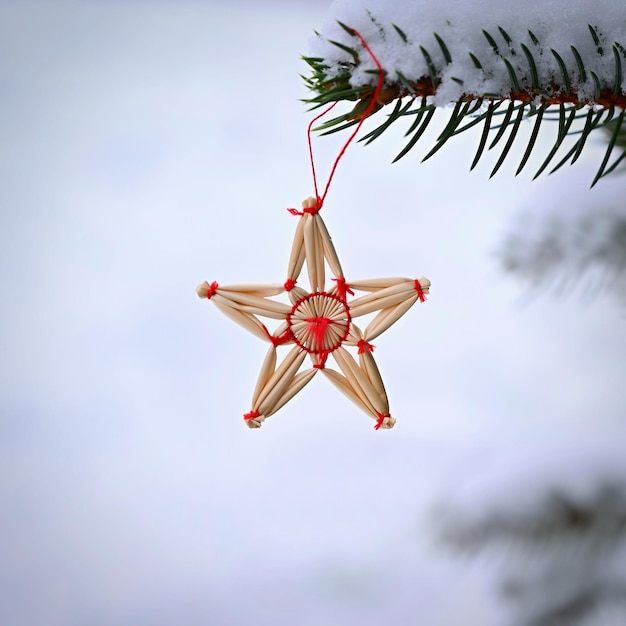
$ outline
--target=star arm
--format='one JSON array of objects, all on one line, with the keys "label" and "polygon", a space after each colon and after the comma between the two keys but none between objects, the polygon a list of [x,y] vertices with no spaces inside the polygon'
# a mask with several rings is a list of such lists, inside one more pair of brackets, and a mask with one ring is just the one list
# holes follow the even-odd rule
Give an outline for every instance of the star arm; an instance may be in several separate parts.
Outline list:
[{"label": "star arm", "polygon": [[266,284],[246,283],[236,284],[223,286],[215,282],[210,284],[205,281],[196,288],[197,295],[201,298],[206,298],[210,299],[214,294],[220,292],[237,293],[260,297],[267,297],[279,295],[284,292],[284,287],[280,285],[271,283]]},{"label": "star arm", "polygon": [[336,278],[341,279],[341,283],[331,289],[330,293],[336,293],[341,291],[341,295],[345,297],[343,273],[339,259],[326,226],[319,213],[319,206],[316,200],[311,197],[302,202],[303,211],[290,210],[293,214],[301,216],[295,234],[288,266],[287,279],[286,285],[293,287],[306,261],[307,270],[311,292],[321,292],[325,290],[326,262]]},{"label": "star arm", "polygon": [[404,283],[411,280],[405,277],[382,277],[384,278],[363,279],[351,281],[350,284],[353,288],[359,291],[363,291],[373,293],[395,285]]},{"label": "star arm", "polygon": [[389,406],[387,396],[383,388],[383,394],[380,393],[380,389],[375,386],[370,379],[366,370],[361,369],[360,365],[348,351],[340,347],[331,354],[355,393],[368,408],[368,412],[373,415],[384,414],[388,414],[389,410]]},{"label": "star arm", "polygon": [[[425,301],[431,282],[423,276],[419,279],[393,278],[351,282],[351,286],[358,290],[370,290],[369,294],[351,301],[350,306],[350,313],[353,318],[358,316],[377,311],[378,313],[365,329],[362,339],[368,342],[380,335],[402,317],[413,305],[418,300]],[[354,337],[348,337],[348,345],[356,345]]]},{"label": "star arm", "polygon": [[247,284],[220,286],[216,281],[211,284],[204,282],[197,287],[196,291],[199,297],[210,299],[220,311],[258,337],[270,342],[278,341],[269,332],[264,324],[258,319],[257,315],[274,319],[284,320],[291,309],[288,305],[268,299],[285,291],[282,285],[266,284]]},{"label": "star arm", "polygon": [[368,342],[373,340],[384,332],[403,316],[415,303],[419,299],[415,293],[414,295],[398,304],[382,309],[366,327],[363,334],[364,340]]},{"label": "star arm", "polygon": [[[303,362],[306,355],[298,346],[294,346],[285,357],[275,370],[274,367],[263,372],[266,368],[262,368],[262,373],[266,379],[262,385],[257,385],[258,390],[252,398],[252,406],[253,410],[264,411],[269,409],[274,403],[275,397],[287,386],[289,379],[293,377]],[[270,399],[271,402],[267,402],[269,395]]]},{"label": "star arm", "polygon": [[218,301],[213,302],[217,308],[225,315],[256,336],[266,341],[270,341],[270,335],[265,325],[255,316],[249,313],[243,312],[233,307],[222,304]]},{"label": "star arm", "polygon": [[319,369],[310,368],[299,373],[294,376],[278,401],[266,416],[267,417],[274,414],[296,395],[300,391],[305,387],[315,375]]},{"label": "star arm", "polygon": [[378,395],[388,404],[388,400],[384,384],[375,360],[370,350],[359,350],[359,366]]},{"label": "star arm", "polygon": [[[376,420],[376,424],[375,429],[389,429],[393,427],[396,420],[389,415],[388,410],[384,412],[377,411],[373,404],[365,395],[363,389],[360,384],[356,382],[356,377],[354,368],[360,368],[355,362],[352,364],[345,363],[346,370],[341,369],[347,375],[344,375],[333,369],[327,368],[321,370],[326,377],[331,381],[336,388],[340,391],[356,405]],[[385,394],[384,399],[379,399],[374,401],[382,408],[386,408],[387,403]],[[365,371],[361,371],[361,375],[366,376]]]},{"label": "star arm", "polygon": [[304,231],[305,221],[303,220],[304,214],[298,221],[295,233],[287,269],[287,282],[292,282],[294,286],[301,273],[305,259],[304,236]]},{"label": "star arm", "polygon": [[276,349],[273,345],[268,351],[260,372],[253,395],[251,412],[244,416],[249,427],[259,427],[264,420],[273,414],[302,389],[311,379],[318,370],[312,369],[298,373],[307,353],[297,346],[290,350],[278,367],[276,367]]},{"label": "star arm", "polygon": [[241,311],[274,319],[284,320],[292,308],[284,303],[272,300],[268,297],[272,295],[277,295],[284,292],[284,286],[264,285],[259,285],[257,290],[241,289],[237,284],[232,286],[220,287],[216,290],[214,297],[214,301],[237,309]]},{"label": "star arm", "polygon": [[325,368],[321,370],[322,374],[332,382],[334,386],[363,411],[368,414],[372,414],[371,407],[364,403],[360,396],[358,395],[349,382],[347,378],[334,369],[329,368]]},{"label": "star arm", "polygon": [[[388,285],[377,289],[366,295],[356,298],[349,303],[351,316],[354,318],[387,308],[393,306],[417,296],[421,293],[423,298],[431,283],[425,279],[428,284],[424,287],[419,280],[402,278],[389,279]],[[361,286],[366,281],[358,282],[351,281],[350,286],[357,290],[362,290]]]},{"label": "star arm", "polygon": [[304,223],[304,243],[306,263],[311,292],[320,292],[324,291],[325,281],[325,272],[323,244],[318,226],[319,216],[315,215],[305,214],[301,219]]},{"label": "star arm", "polygon": [[272,375],[274,374],[277,360],[277,352],[276,347],[272,345],[268,350],[257,379],[257,383],[253,392],[252,401],[253,405],[257,401],[261,393]]},{"label": "star arm", "polygon": [[324,256],[331,270],[336,277],[342,277],[343,273],[341,265],[327,228],[322,218],[316,214],[318,231],[320,235]]},{"label": "star arm", "polygon": [[352,322],[348,339],[344,344],[347,345],[358,347],[359,366],[379,396],[388,404],[387,396],[383,381],[372,353],[375,347],[364,338],[364,333]]}]

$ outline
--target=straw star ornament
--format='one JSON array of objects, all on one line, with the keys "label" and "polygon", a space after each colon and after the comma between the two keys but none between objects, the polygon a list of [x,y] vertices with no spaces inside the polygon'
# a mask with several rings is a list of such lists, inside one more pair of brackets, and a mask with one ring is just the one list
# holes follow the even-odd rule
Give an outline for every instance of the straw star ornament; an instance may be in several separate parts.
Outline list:
[{"label": "straw star ornament", "polygon": [[[375,420],[375,429],[394,427],[395,419],[389,414],[389,403],[382,379],[372,353],[374,348],[371,342],[404,315],[417,300],[425,301],[431,283],[428,279],[388,278],[351,281],[347,283],[327,229],[319,213],[322,200],[310,197],[302,203],[302,211],[289,210],[300,217],[295,234],[285,284],[243,284],[226,286],[205,282],[196,288],[198,296],[212,300],[218,309],[258,337],[270,343],[252,398],[252,409],[243,416],[249,428],[259,428],[264,420],[275,413],[308,384],[319,371],[351,400]],[[354,318],[378,312],[362,332],[354,322]],[[309,282],[309,292],[296,284],[305,263]],[[272,334],[260,318],[276,319],[282,322]],[[277,347],[294,344],[282,361],[278,363]],[[326,290],[326,265],[331,270],[333,286]],[[286,292],[291,305],[271,299]],[[312,367],[300,371],[308,355]],[[338,370],[327,366],[330,358],[337,365]],[[348,351],[348,347],[356,349],[357,359]],[[356,291],[363,291],[365,295],[352,298]]]}]

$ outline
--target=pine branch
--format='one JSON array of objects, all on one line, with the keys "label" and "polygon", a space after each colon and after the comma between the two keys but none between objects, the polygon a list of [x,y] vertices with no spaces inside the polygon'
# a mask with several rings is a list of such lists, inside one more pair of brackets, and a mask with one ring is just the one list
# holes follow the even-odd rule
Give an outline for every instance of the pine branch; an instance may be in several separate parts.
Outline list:
[{"label": "pine branch", "polygon": [[[491,32],[482,29],[483,47],[479,50],[465,50],[463,55],[471,60],[464,75],[451,76],[449,69],[453,61],[452,48],[439,33],[432,33],[434,44],[411,42],[405,31],[395,24],[383,27],[380,20],[368,14],[380,34],[379,46],[384,46],[394,39],[394,45],[406,46],[407,54],[417,55],[425,73],[411,78],[394,67],[385,67],[385,83],[372,114],[376,114],[386,105],[395,102],[394,108],[378,126],[361,140],[369,144],[393,125],[407,119],[412,122],[406,134],[407,142],[393,161],[399,160],[414,148],[432,120],[436,109],[452,102],[456,103],[447,124],[423,160],[435,155],[452,137],[482,124],[481,138],[470,170],[475,167],[485,152],[493,149],[504,139],[504,144],[490,176],[496,173],[509,155],[523,120],[529,118],[535,123],[515,175],[525,168],[536,145],[536,139],[548,120],[559,122],[554,143],[535,173],[535,178],[547,169],[568,137],[570,145],[564,156],[549,171],[554,172],[567,163],[572,164],[579,158],[590,134],[597,129],[611,130],[607,148],[591,186],[623,164],[626,153],[622,132],[626,106],[624,71],[626,64],[626,32],[623,42],[606,40],[597,27],[588,25],[587,41],[573,41],[566,50],[538,39],[531,30],[527,30],[526,41],[516,40],[502,26]],[[304,78],[307,86],[315,95],[305,101],[314,108],[341,101],[355,102],[351,110],[324,123],[316,129],[324,134],[338,132],[358,122],[373,97],[377,71],[368,67],[367,58],[351,28],[339,22],[345,34],[345,42],[326,40],[326,44],[339,51],[339,58],[303,57],[310,69],[310,75]],[[457,89],[453,100],[446,100],[441,92],[449,93],[456,83]],[[583,123],[582,129],[573,130],[578,120]],[[501,89],[493,91],[493,84],[501,84]]]},{"label": "pine branch", "polygon": [[443,520],[441,538],[451,547],[467,552],[500,555],[499,592],[512,611],[511,623],[526,626],[570,626],[604,622],[594,621],[606,611],[616,610],[622,617],[626,599],[626,583],[621,568],[615,567],[624,550],[626,534],[626,496],[619,475],[612,480],[600,482],[592,491],[549,490],[543,499],[525,506],[492,506],[477,516],[475,511],[448,512],[447,518],[440,513],[439,520]]},{"label": "pine branch", "polygon": [[[576,211],[571,205],[567,213],[544,216],[536,226],[530,215],[522,216],[524,227],[506,236],[497,251],[497,257],[503,269],[519,280],[532,285],[533,289],[551,289],[560,296],[580,291],[590,294],[605,291],[626,303],[626,215],[618,195],[614,206],[578,207],[582,209],[593,208],[593,211]],[[621,140],[626,141],[625,132]]]},{"label": "pine branch", "polygon": [[558,541],[571,541],[579,544],[584,538],[599,535],[610,541],[620,541],[626,538],[626,497],[621,486],[610,484],[600,485],[590,502],[580,502],[567,493],[554,492],[549,494],[537,509],[530,509],[522,513],[493,512],[488,516],[472,523],[465,523],[457,520],[447,524],[442,532],[442,539],[452,547],[471,552],[484,549],[489,546],[514,544],[525,551],[544,550],[547,543]]}]

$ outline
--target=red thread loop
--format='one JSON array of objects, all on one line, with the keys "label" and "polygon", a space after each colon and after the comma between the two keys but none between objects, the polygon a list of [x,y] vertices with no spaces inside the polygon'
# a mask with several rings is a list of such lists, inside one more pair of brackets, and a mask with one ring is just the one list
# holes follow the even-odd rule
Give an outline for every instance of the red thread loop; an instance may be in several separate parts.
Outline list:
[{"label": "red thread loop", "polygon": [[206,296],[209,300],[215,294],[217,289],[218,289],[218,284],[215,280],[209,287],[207,291],[207,296]]},{"label": "red thread loop", "polygon": [[[336,101],[323,111],[310,122],[307,131],[307,135],[312,174],[317,204],[315,212],[317,212],[321,209],[328,191],[339,162],[350,144],[359,131],[363,123],[370,115],[378,105],[378,98],[384,82],[384,72],[378,60],[360,33],[354,29],[350,29],[354,35],[358,38],[378,69],[378,76],[377,83],[368,105],[357,125],[356,128],[344,144],[335,160],[330,173],[326,186],[322,195],[319,194],[311,141],[311,131],[314,123],[329,112],[337,103]],[[298,212],[296,214],[303,214]]]},{"label": "red thread loop", "polygon": [[414,279],[414,287],[420,301],[421,302],[425,302],[427,298],[424,292],[418,279]]},{"label": "red thread loop", "polygon": [[284,286],[285,291],[289,292],[290,291],[296,286],[297,280],[295,279],[290,278],[285,281]]},{"label": "red thread loop", "polygon": [[359,355],[365,353],[366,351],[371,352],[373,352],[375,347],[374,345],[370,343],[363,339],[361,339],[357,342],[358,352]]},{"label": "red thread loop", "polygon": [[354,291],[350,289],[346,282],[346,278],[342,276],[337,278],[333,278],[332,280],[337,283],[337,292],[340,298],[345,301],[348,294],[355,296]]},{"label": "red thread loop", "polygon": [[243,415],[244,419],[246,421],[257,418],[260,415],[258,411],[254,410],[250,412]]},{"label": "red thread loop", "polygon": [[374,428],[376,430],[380,429],[386,417],[387,418],[391,416],[388,414],[385,415],[379,412],[376,412],[376,413],[378,417],[376,424]]}]

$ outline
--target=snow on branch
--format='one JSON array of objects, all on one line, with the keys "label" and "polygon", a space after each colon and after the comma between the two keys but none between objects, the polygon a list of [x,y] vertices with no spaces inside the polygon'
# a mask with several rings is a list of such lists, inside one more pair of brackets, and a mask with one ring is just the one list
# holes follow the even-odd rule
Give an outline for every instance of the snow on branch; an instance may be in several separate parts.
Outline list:
[{"label": "snow on branch", "polygon": [[[517,173],[525,166],[545,113],[558,114],[559,126],[554,148],[536,175],[546,169],[577,117],[585,121],[579,139],[555,169],[578,158],[590,131],[612,124],[614,130],[606,156],[593,183],[617,167],[617,161],[609,166],[609,158],[620,132],[626,106],[626,4],[612,0],[528,0],[524,3],[488,0],[438,0],[353,0],[334,2],[327,22],[310,44],[310,54],[305,58],[313,73],[304,80],[315,94],[308,102],[318,106],[342,100],[358,101],[353,110],[326,123],[321,129],[335,131],[355,124],[371,101],[378,71],[352,32],[355,28],[369,44],[385,72],[385,85],[377,100],[378,109],[396,100],[395,108],[386,121],[366,138],[369,143],[398,119],[413,118],[409,141],[397,158],[402,157],[413,147],[426,128],[436,107],[456,103],[455,109],[435,148],[424,158],[429,158],[452,136],[482,122],[484,131],[472,168],[477,163],[485,147],[494,148],[506,129],[511,131],[493,175],[506,157],[523,117],[534,117],[536,125]],[[488,133],[497,127],[495,139],[487,144]]]}]

